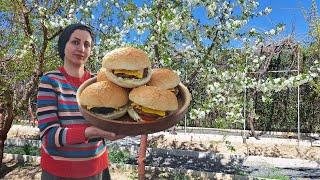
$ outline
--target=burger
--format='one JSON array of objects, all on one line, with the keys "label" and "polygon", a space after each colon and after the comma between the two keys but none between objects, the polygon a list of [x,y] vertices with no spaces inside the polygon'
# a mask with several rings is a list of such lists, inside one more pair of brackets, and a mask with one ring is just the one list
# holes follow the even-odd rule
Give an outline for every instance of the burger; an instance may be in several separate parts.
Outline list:
[{"label": "burger", "polygon": [[81,93],[79,99],[80,104],[84,106],[88,110],[94,114],[103,118],[108,119],[116,119],[121,117],[126,114],[128,107],[128,92],[124,88],[120,87],[109,81],[99,81],[101,82],[96,82],[86,87]]},{"label": "burger", "polygon": [[149,60],[148,55],[143,51],[137,48],[131,47],[122,47],[124,48],[119,48],[112,51],[106,54],[103,59],[102,66],[104,68],[106,68],[106,75],[109,80],[118,85],[122,87],[128,88],[132,88],[144,85],[150,80],[152,72],[151,68],[151,64]]},{"label": "burger", "polygon": [[172,70],[168,69],[160,68],[156,69],[153,69],[152,75],[150,80],[147,84],[147,85],[152,86],[154,86],[171,91],[176,95],[179,93],[178,86],[180,82],[180,78],[179,75]]},{"label": "burger", "polygon": [[138,121],[150,121],[162,118],[168,115],[172,112],[178,109],[178,104],[177,97],[172,92],[157,87],[151,86],[142,86],[133,89],[129,94],[129,98],[131,103],[128,109],[128,113],[133,120]]},{"label": "burger", "polygon": [[105,74],[106,70],[105,68],[101,68],[97,73],[97,82],[104,81],[109,81],[106,76]]}]

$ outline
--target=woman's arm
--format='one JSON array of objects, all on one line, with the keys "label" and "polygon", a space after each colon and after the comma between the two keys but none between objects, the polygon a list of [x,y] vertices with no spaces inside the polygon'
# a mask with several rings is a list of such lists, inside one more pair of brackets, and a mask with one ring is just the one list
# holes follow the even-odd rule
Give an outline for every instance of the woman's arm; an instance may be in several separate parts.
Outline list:
[{"label": "woman's arm", "polygon": [[39,86],[37,98],[37,110],[38,126],[40,130],[40,139],[44,142],[46,146],[55,146],[60,147],[69,144],[77,144],[82,143],[87,141],[87,138],[85,136],[85,130],[88,126],[79,126],[67,128],[61,126],[58,115],[58,107],[59,105],[57,91],[56,93],[57,82],[49,77],[48,75],[44,75],[41,79]]},{"label": "woman's arm", "polygon": [[89,138],[100,137],[105,138],[111,141],[126,137],[122,135],[117,135],[111,132],[104,131],[95,127],[89,127],[85,126],[81,127],[72,127],[66,128],[61,126],[58,116],[58,100],[57,93],[55,89],[55,81],[48,76],[44,75],[41,79],[39,86],[37,98],[37,110],[38,126],[40,130],[40,137],[42,141],[44,141],[47,146],[55,146],[60,147],[69,144],[77,144],[86,142]]},{"label": "woman's arm", "polygon": [[45,75],[41,78],[39,85],[37,97],[37,113],[36,111],[38,122],[38,126],[40,130],[40,136],[41,140],[46,142],[46,145],[51,146],[62,146],[62,143],[58,141],[61,138],[55,138],[57,133],[58,137],[59,136],[61,129],[60,122],[59,124],[57,112],[58,107],[57,100],[57,95],[54,89],[53,84],[53,80],[49,77]]}]

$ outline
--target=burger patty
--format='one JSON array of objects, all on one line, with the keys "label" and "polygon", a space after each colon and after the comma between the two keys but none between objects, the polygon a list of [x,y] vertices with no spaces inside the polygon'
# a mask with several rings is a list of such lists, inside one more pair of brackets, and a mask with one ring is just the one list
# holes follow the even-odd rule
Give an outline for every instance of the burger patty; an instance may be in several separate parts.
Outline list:
[{"label": "burger patty", "polygon": [[[118,74],[114,74],[118,77],[126,78],[135,79],[140,79],[138,78],[137,77],[133,75],[129,75],[124,73],[120,73]],[[148,73],[148,68],[144,68],[143,77],[143,78],[147,77]],[[114,71],[111,72],[114,73]]]},{"label": "burger patty", "polygon": [[174,91],[173,93],[177,96],[179,94],[179,90],[177,86],[176,88],[175,86]]},{"label": "burger patty", "polygon": [[135,107],[133,107],[134,111],[138,113],[140,117],[144,120],[153,120],[163,117],[156,114],[152,114],[144,112],[140,109]]},{"label": "burger patty", "polygon": [[106,114],[111,113],[117,109],[112,108],[100,107],[94,107],[92,108],[88,111],[95,113],[102,114]]}]

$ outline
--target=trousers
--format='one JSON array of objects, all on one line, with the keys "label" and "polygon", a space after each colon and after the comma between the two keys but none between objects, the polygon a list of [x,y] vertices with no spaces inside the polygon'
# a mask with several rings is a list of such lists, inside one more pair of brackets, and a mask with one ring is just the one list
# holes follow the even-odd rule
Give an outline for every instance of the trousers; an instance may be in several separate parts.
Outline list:
[{"label": "trousers", "polygon": [[42,180],[111,180],[110,173],[109,174],[109,170],[108,168],[106,169],[102,172],[96,175],[84,178],[68,178],[60,177],[53,175],[48,172],[44,170],[42,170],[41,179]]}]

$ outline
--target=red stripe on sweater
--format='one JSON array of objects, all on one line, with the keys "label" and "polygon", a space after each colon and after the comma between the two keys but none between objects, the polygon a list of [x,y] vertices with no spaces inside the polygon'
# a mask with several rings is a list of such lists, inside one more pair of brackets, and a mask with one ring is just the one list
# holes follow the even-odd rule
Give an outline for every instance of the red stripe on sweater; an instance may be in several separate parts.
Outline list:
[{"label": "red stripe on sweater", "polygon": [[74,148],[70,147],[62,147],[58,149],[62,149],[64,151],[87,151],[96,149],[101,145],[102,141],[97,144],[89,147],[78,147]]},{"label": "red stripe on sweater", "polygon": [[37,99],[40,100],[54,100],[57,98],[54,96],[38,96]]},{"label": "red stripe on sweater", "polygon": [[65,80],[60,79],[56,77],[51,77],[52,79],[65,84],[68,82]]},{"label": "red stripe on sweater", "polygon": [[77,102],[72,101],[68,101],[60,100],[58,102],[62,104],[69,105],[77,105]]},{"label": "red stripe on sweater", "polygon": [[78,128],[89,127],[89,124],[67,124],[63,127],[72,128]]},{"label": "red stripe on sweater", "polygon": [[59,119],[55,116],[47,118],[46,118],[39,120],[40,125],[41,124],[46,123],[53,121],[57,121]]},{"label": "red stripe on sweater", "polygon": [[66,143],[69,144],[83,143],[84,142],[87,140],[85,136],[85,131],[86,127],[79,127],[77,128],[72,128],[68,129],[68,132],[66,134]]},{"label": "red stripe on sweater", "polygon": [[82,178],[92,176],[100,173],[109,166],[108,157],[107,151],[97,158],[84,161],[72,161],[56,160],[54,159],[49,155],[41,148],[41,167],[48,172],[56,176],[62,177],[73,178]]}]

